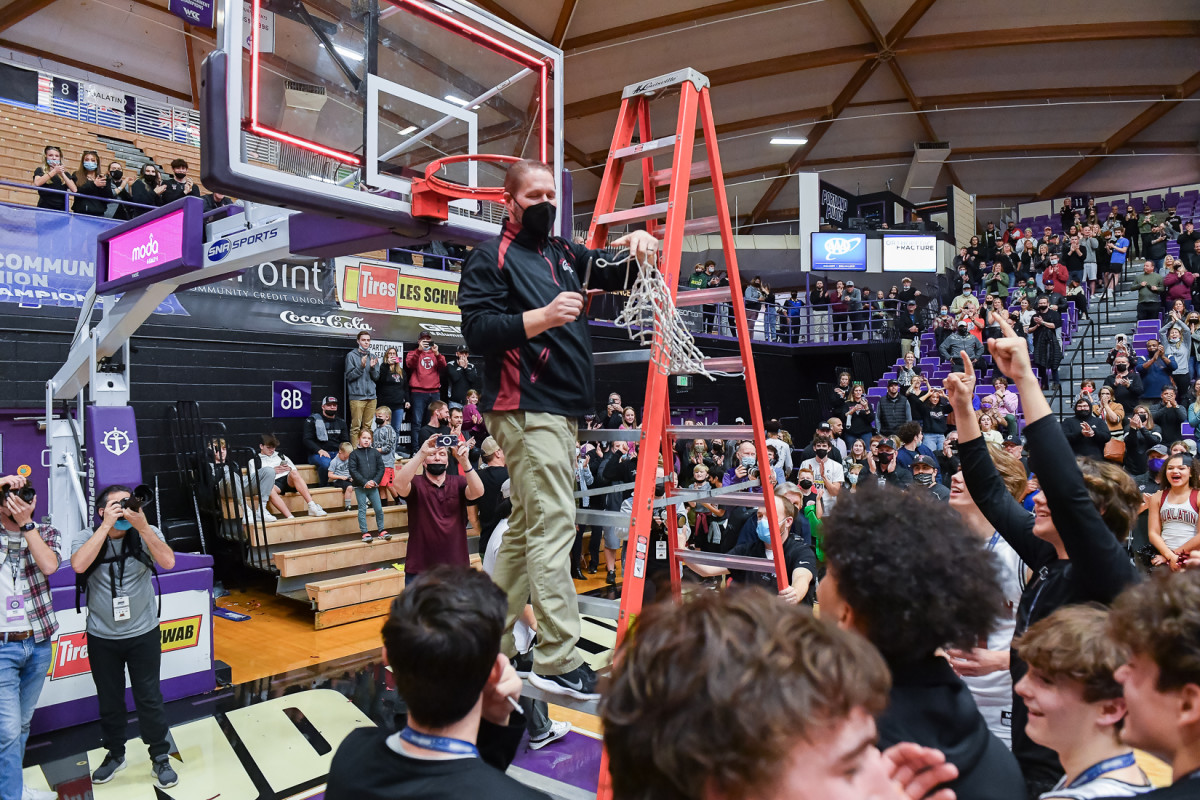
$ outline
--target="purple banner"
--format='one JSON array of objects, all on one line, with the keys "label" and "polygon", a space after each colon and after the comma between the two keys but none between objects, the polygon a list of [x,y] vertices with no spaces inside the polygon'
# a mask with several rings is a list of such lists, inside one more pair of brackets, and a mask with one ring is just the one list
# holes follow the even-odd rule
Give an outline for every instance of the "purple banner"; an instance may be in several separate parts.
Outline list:
[{"label": "purple banner", "polygon": [[212,0],[168,0],[168,10],[188,23],[196,27],[213,28],[215,24],[215,6]]},{"label": "purple banner", "polygon": [[134,411],[130,406],[109,407],[92,405],[86,408],[89,504],[93,503],[98,492],[109,485],[120,484],[134,488],[143,482]]}]

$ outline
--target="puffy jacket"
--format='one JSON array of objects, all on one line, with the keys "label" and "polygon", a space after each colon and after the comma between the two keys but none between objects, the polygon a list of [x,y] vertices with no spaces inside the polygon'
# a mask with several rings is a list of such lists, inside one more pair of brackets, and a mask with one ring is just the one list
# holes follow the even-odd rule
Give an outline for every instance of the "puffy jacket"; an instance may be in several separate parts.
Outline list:
[{"label": "puffy jacket", "polygon": [[958,352],[965,351],[972,362],[984,355],[984,348],[980,340],[970,333],[960,335],[956,330],[944,339],[939,349],[939,353],[944,360],[951,362],[953,371],[960,372],[964,369]]},{"label": "puffy jacket", "polygon": [[880,399],[876,408],[879,431],[884,436],[895,434],[901,425],[912,420],[911,406],[904,394],[899,394],[893,399],[886,395]]},{"label": "puffy jacket", "polygon": [[[368,351],[357,348],[346,355],[345,362],[345,376],[350,400],[376,399],[376,385],[380,372],[380,367],[378,363],[372,366],[370,361],[375,357]],[[361,362],[365,356],[367,360],[366,366]]]},{"label": "puffy jacket", "polygon": [[522,313],[546,306],[562,292],[585,293],[584,278],[590,276],[589,288],[619,289],[637,276],[637,267],[627,270],[624,264],[601,268],[594,263],[598,258],[615,259],[608,251],[594,251],[556,236],[542,241],[509,221],[501,235],[481,243],[469,255],[464,266],[458,296],[464,337],[472,351],[485,355],[485,382],[481,410],[542,412],[577,418],[594,411],[595,395],[591,339],[585,315],[526,339]]},{"label": "puffy jacket", "polygon": [[350,455],[348,461],[348,467],[354,487],[362,487],[368,482],[373,481],[377,483],[384,477],[385,462],[379,452],[372,447],[358,447]]}]

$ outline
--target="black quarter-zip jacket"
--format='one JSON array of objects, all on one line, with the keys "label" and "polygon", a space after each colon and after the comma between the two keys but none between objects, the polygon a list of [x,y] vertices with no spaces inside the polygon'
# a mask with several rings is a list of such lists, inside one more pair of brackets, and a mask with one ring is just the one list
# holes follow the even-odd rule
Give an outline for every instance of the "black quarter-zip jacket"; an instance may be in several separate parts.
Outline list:
[{"label": "black quarter-zip jacket", "polygon": [[547,306],[561,291],[587,293],[583,281],[589,279],[589,288],[620,289],[637,277],[637,266],[596,266],[597,259],[615,260],[611,251],[589,249],[556,236],[542,242],[508,220],[501,235],[477,245],[465,262],[458,295],[464,337],[472,351],[485,356],[485,381],[481,410],[542,412],[577,418],[594,411],[595,397],[593,360],[590,334],[584,314],[572,322],[545,331],[531,339],[526,339],[522,313]]}]

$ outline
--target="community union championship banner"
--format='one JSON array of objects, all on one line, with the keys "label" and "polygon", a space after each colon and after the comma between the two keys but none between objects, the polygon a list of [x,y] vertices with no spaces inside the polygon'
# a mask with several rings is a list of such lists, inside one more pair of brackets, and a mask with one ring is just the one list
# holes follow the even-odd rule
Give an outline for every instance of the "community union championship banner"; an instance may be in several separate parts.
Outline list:
[{"label": "community union championship banner", "polygon": [[[65,213],[23,206],[3,205],[0,209],[0,303],[17,304],[25,308],[81,308],[88,289],[95,285],[96,236],[120,223],[107,218]],[[186,311],[172,295],[158,307],[156,314],[187,315]]]}]

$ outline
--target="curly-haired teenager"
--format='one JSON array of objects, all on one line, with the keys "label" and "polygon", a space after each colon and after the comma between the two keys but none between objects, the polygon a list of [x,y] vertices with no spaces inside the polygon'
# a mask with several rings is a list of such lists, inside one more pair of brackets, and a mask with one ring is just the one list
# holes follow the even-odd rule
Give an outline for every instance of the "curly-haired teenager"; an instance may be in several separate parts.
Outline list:
[{"label": "curly-haired teenager", "polygon": [[[1005,321],[1000,323],[1004,336],[988,342],[997,369],[1016,382],[1027,424],[1024,431],[1030,455],[1030,470],[1039,477],[1041,492],[1035,496],[1033,515],[1011,497],[992,463],[970,408],[976,376],[971,368],[947,377],[946,388],[959,423],[959,453],[965,482],[977,506],[1035,574],[1023,592],[1017,612],[1016,636],[1063,605],[1087,602],[1110,603],[1122,589],[1135,581],[1137,575],[1124,546],[1143,500],[1131,477],[1115,464],[1075,458],[1039,386],[1029,360],[1028,348]],[[1032,742],[1024,732],[1028,712],[1019,696],[1013,698],[1013,751],[1021,765],[1030,797],[1036,797],[1052,788],[1063,774],[1055,752]],[[1023,662],[1014,656],[1009,667],[1014,684],[1026,674]]]},{"label": "curly-haired teenager", "polygon": [[954,778],[957,769],[935,750],[908,743],[878,751],[874,716],[886,706],[889,681],[886,665],[870,644],[797,606],[788,606],[759,588],[740,588],[721,593],[702,592],[687,602],[653,604],[639,617],[637,635],[626,638],[614,661],[612,677],[599,707],[615,800],[715,800],[719,798],[811,800],[952,800],[951,792],[936,787]]},{"label": "curly-haired teenager", "polygon": [[959,800],[1010,800],[1024,794],[1024,781],[1014,758],[980,714],[969,690],[938,651],[945,646],[968,648],[990,633],[1003,609],[1004,597],[992,556],[966,528],[958,514],[946,505],[921,494],[874,487],[868,483],[828,516],[823,530],[827,572],[817,588],[822,617],[863,635],[882,653],[892,673],[888,708],[878,719],[881,746],[907,741],[941,750],[958,769],[960,777],[949,785]]}]

